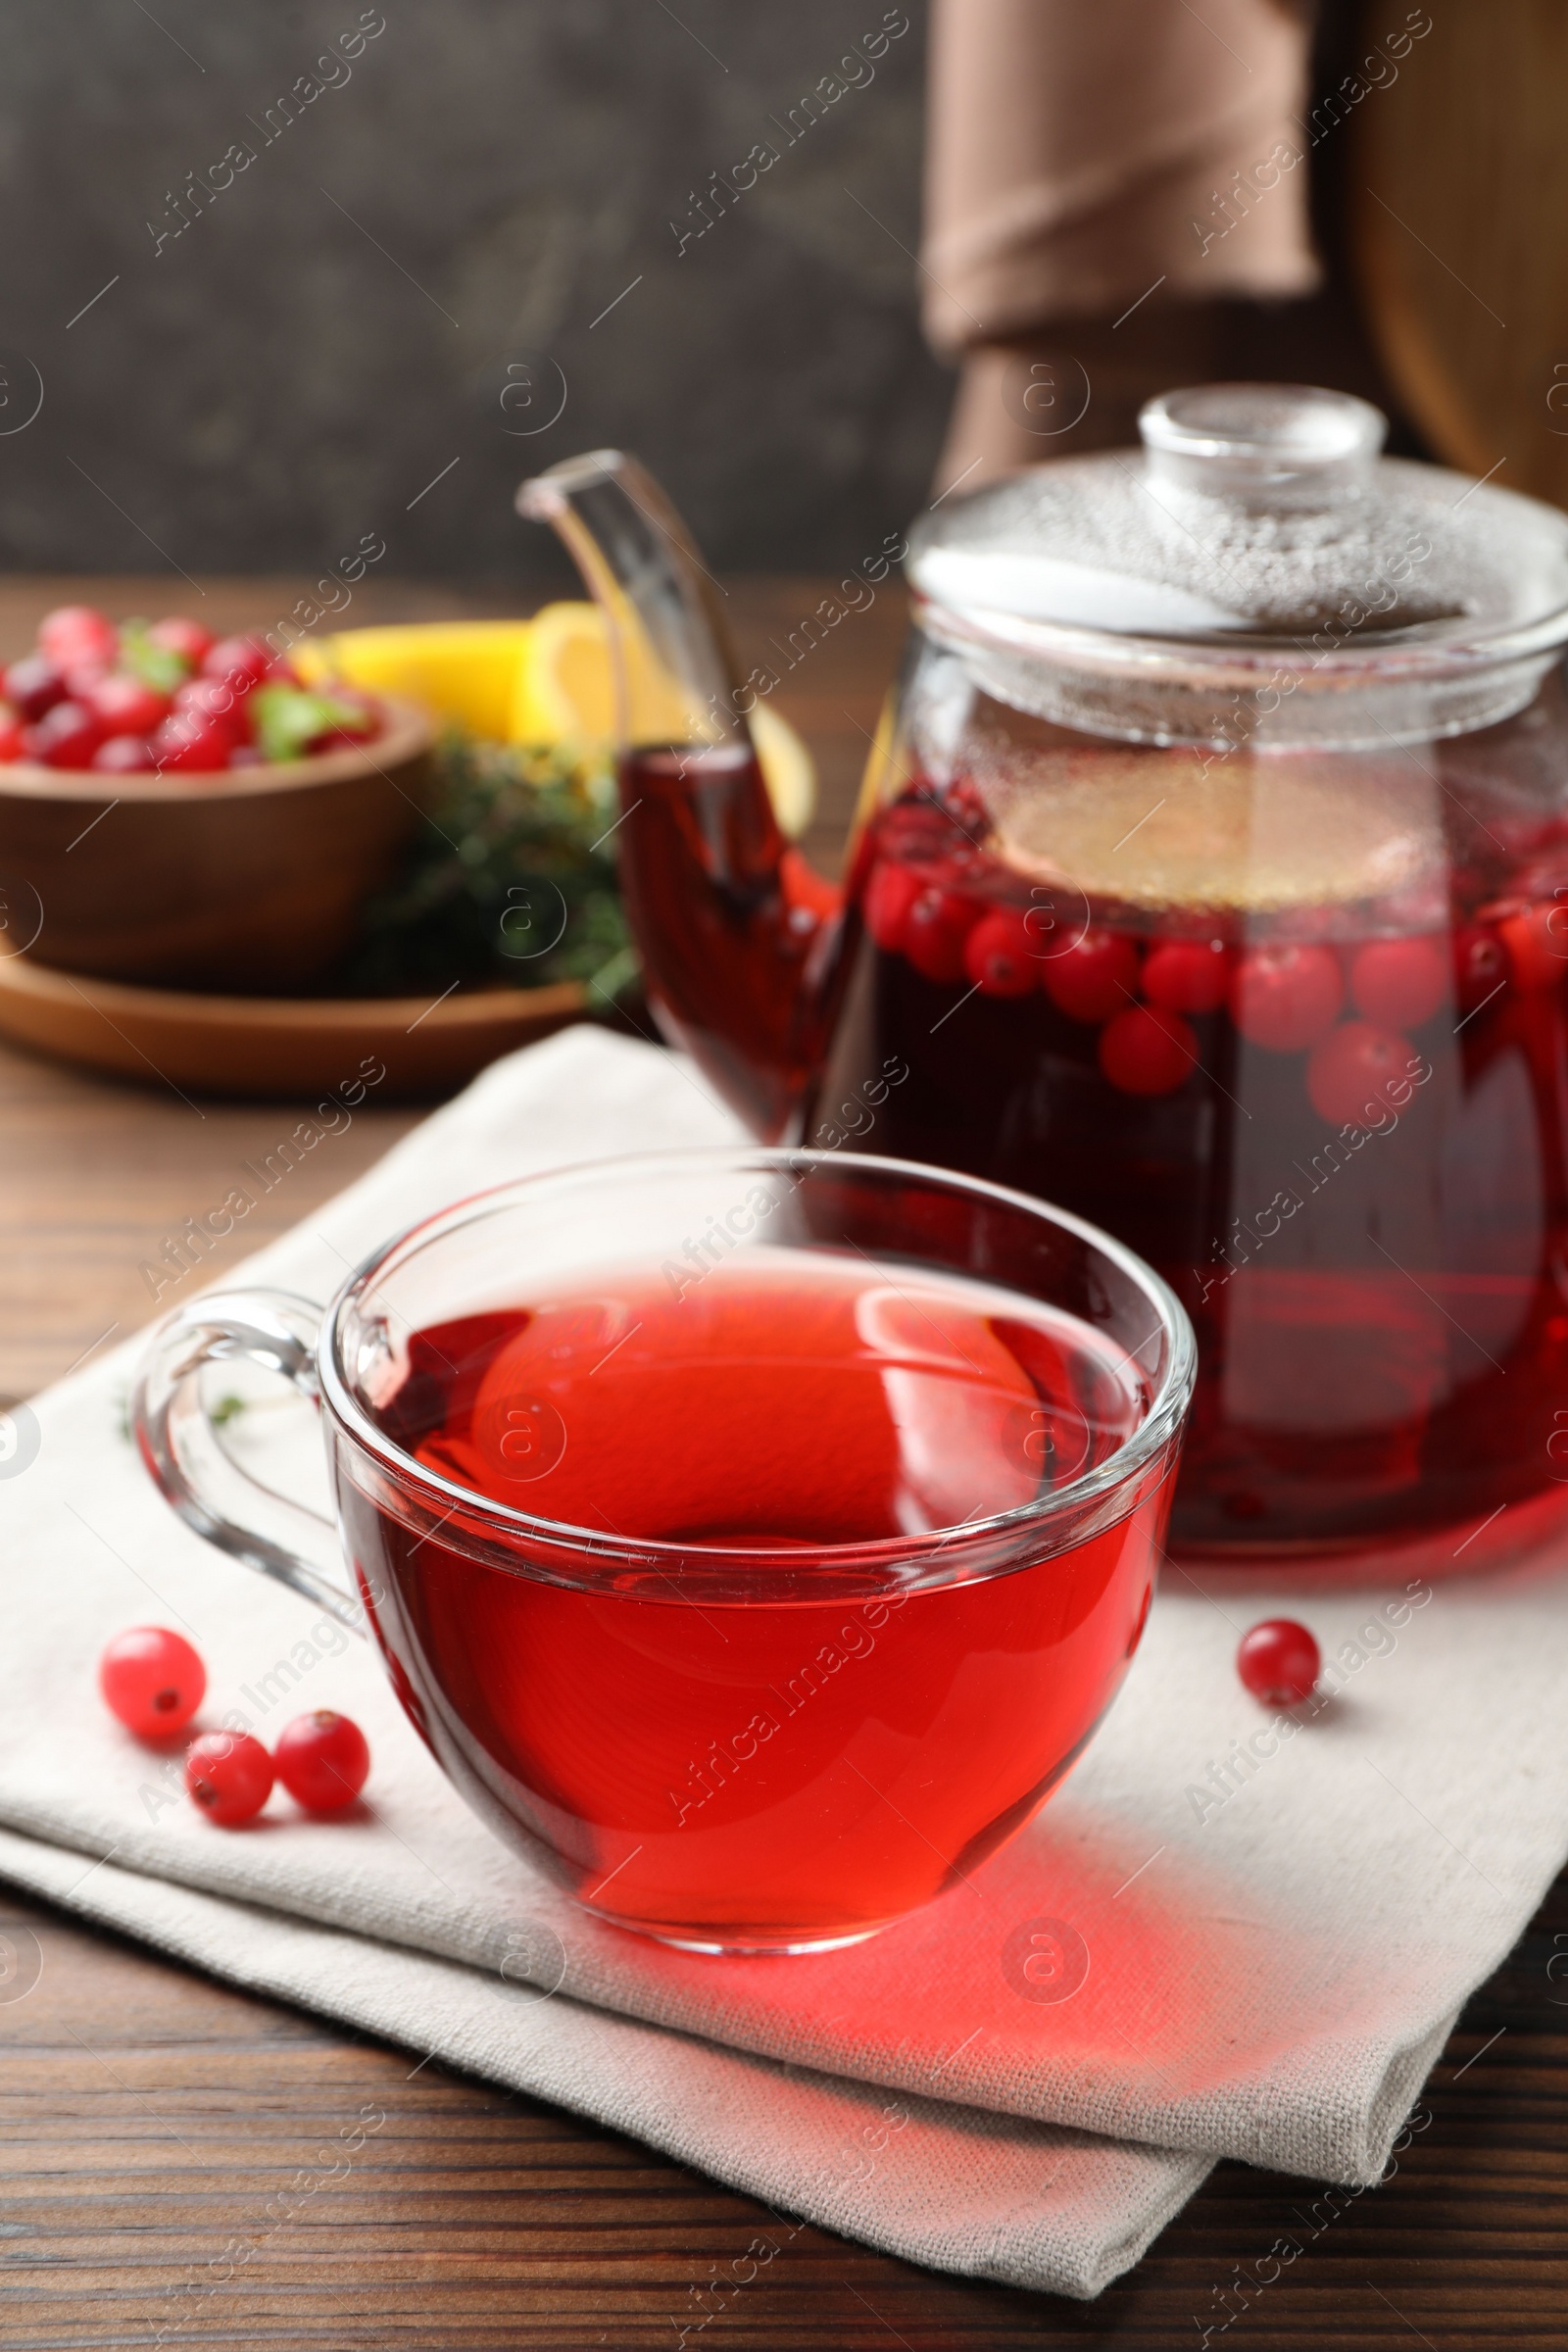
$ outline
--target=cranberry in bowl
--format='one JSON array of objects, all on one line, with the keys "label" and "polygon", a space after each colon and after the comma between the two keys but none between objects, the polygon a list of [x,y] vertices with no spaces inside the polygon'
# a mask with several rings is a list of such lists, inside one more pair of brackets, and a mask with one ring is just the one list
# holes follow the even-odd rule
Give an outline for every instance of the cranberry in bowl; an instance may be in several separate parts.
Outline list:
[{"label": "cranberry in bowl", "polygon": [[362,899],[388,876],[421,805],[431,725],[416,706],[347,690],[312,691],[261,632],[218,635],[187,615],[117,622],[92,607],[68,605],[43,616],[34,646],[0,669],[0,877],[16,914],[7,947],[66,970],[148,983],[252,992],[294,991],[329,966],[347,942]]}]

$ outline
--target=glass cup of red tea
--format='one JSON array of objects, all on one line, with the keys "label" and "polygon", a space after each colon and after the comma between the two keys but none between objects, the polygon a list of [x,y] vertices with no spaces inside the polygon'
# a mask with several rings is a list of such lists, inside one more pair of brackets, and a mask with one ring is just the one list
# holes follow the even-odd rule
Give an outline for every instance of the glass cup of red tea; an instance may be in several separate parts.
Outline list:
[{"label": "glass cup of red tea", "polygon": [[[1083,1750],[1119,1686],[1147,1619],[1195,1370],[1194,1334],[1177,1298],[1134,1253],[1075,1216],[989,1184],[875,1156],[738,1148],[604,1162],[507,1184],[423,1220],[369,1257],[325,1309],[260,1290],[199,1298],[161,1329],[134,1408],[142,1455],[172,1507],[220,1546],[369,1631],[407,1714],[474,1812],[600,1918],[699,1951],[801,1952],[871,1935],[956,1884],[1023,1825]],[[204,1366],[262,1363],[318,1401],[352,1595],[319,1560],[321,1527],[239,1477],[203,1403]]]}]

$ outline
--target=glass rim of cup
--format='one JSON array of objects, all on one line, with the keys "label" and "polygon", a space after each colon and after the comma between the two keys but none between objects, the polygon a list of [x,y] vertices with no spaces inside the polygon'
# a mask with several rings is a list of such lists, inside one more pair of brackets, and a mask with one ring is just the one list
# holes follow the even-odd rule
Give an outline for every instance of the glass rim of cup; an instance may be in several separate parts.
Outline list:
[{"label": "glass rim of cup", "polygon": [[[1061,1550],[1126,1514],[1115,1510],[1096,1518],[1094,1507],[1136,1486],[1141,1472],[1177,1439],[1198,1374],[1196,1333],[1175,1292],[1137,1253],[1086,1219],[1035,1197],[968,1175],[884,1155],[738,1143],[599,1157],[508,1180],[467,1195],[405,1226],[366,1256],[345,1279],[323,1314],[317,1357],[320,1401],[345,1433],[400,1489],[445,1506],[436,1522],[443,1543],[513,1573],[581,1589],[583,1573],[563,1574],[537,1552],[562,1551],[602,1568],[733,1572],[755,1592],[760,1576],[797,1585],[808,1560],[812,1593],[821,1592],[820,1569],[837,1569],[869,1592],[906,1591],[967,1575],[1003,1573],[1010,1559],[977,1567],[976,1556],[1014,1543],[1027,1529],[1062,1523]],[[598,1183],[634,1181],[637,1173],[674,1172],[682,1168],[918,1180],[925,1187],[990,1202],[1070,1234],[1113,1263],[1147,1299],[1157,1318],[1139,1350],[1163,1334],[1167,1357],[1146,1414],[1132,1434],[1096,1466],[1021,1505],[946,1529],[809,1547],[615,1536],[527,1512],[424,1466],[384,1431],[356,1395],[339,1353],[346,1315],[394,1266],[475,1219],[525,1199]]]}]

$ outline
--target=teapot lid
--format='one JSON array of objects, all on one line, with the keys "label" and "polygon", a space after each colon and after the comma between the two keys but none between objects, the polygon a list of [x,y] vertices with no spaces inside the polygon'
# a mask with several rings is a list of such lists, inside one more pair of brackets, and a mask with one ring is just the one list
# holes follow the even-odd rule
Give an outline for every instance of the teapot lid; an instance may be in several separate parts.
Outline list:
[{"label": "teapot lid", "polygon": [[[924,623],[960,653],[990,692],[1036,714],[1129,741],[1234,742],[1238,731],[1263,746],[1410,740],[1492,723],[1528,701],[1552,651],[1568,637],[1568,517],[1538,502],[1429,465],[1382,458],[1386,419],[1366,401],[1306,386],[1219,384],[1165,394],[1140,414],[1143,449],[1058,460],[1020,471],[936,510],[910,533],[909,573]],[[1215,693],[1229,688],[1232,704],[1216,724]]]}]

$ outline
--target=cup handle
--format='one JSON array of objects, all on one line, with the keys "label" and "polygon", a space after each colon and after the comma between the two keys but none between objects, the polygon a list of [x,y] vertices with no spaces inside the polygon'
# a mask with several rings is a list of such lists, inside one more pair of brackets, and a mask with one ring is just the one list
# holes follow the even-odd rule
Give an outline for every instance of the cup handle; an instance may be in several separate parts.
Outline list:
[{"label": "cup handle", "polygon": [[[197,1534],[234,1557],[297,1592],[362,1636],[367,1630],[361,1602],[312,1551],[322,1553],[321,1530],[332,1531],[332,1521],[254,1480],[226,1453],[201,1396],[201,1372],[210,1363],[242,1359],[280,1376],[319,1407],[315,1352],[323,1310],[306,1299],[278,1290],[207,1295],[174,1313],[157,1332],[131,1394],[131,1427],[143,1463],[168,1503]],[[342,1561],[333,1534],[332,1558]]]}]

